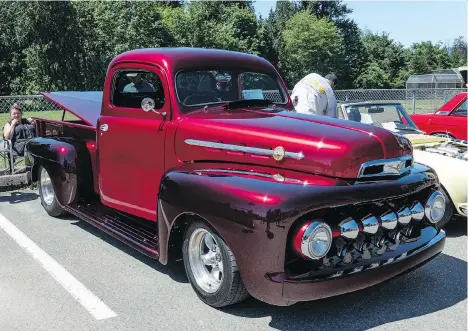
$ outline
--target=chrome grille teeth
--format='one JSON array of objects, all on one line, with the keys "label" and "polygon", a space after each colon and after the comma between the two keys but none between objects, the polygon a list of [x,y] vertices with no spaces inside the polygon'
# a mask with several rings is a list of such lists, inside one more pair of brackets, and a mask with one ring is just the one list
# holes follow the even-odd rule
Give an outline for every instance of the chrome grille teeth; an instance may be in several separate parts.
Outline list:
[{"label": "chrome grille teeth", "polygon": [[350,218],[348,218],[339,224],[341,236],[350,239],[356,239],[359,233],[359,227],[357,223],[354,219]]},{"label": "chrome grille teeth", "polygon": [[408,224],[411,220],[412,216],[411,210],[407,207],[405,206],[400,209],[397,214],[398,214],[398,222],[403,225],[404,225]]},{"label": "chrome grille teeth", "polygon": [[424,217],[424,208],[422,204],[419,202],[417,201],[412,204],[410,211],[411,209],[412,218],[416,220],[417,221],[421,221]]},{"label": "chrome grille teeth", "polygon": [[382,227],[386,229],[391,230],[395,229],[397,225],[398,217],[396,213],[392,211],[387,211],[386,213],[382,214],[382,216],[380,218],[382,223]]},{"label": "chrome grille teeth", "polygon": [[363,227],[363,232],[371,234],[375,234],[378,230],[379,226],[379,223],[377,218],[371,215],[370,215],[363,219],[362,219],[361,223]]}]

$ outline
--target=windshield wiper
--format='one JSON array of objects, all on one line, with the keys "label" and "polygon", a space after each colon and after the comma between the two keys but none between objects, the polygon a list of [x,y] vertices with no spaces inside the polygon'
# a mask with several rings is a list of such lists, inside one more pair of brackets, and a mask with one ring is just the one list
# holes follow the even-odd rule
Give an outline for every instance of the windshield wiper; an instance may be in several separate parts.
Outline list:
[{"label": "windshield wiper", "polygon": [[420,130],[412,127],[408,125],[397,124],[396,127],[397,129],[404,130],[413,131],[421,133],[424,132]]},{"label": "windshield wiper", "polygon": [[245,107],[254,106],[268,106],[275,103],[271,100],[265,99],[249,99],[245,100],[239,100],[227,102],[224,106],[225,109],[232,109]]}]

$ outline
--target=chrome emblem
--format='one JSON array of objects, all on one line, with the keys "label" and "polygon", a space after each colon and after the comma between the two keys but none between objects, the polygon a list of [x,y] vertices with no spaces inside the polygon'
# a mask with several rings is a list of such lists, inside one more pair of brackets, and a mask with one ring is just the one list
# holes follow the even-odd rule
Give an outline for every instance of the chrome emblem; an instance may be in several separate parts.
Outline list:
[{"label": "chrome emblem", "polygon": [[399,174],[403,168],[403,162],[399,161],[395,161],[397,162],[390,162],[384,165],[384,172],[389,173],[394,173]]},{"label": "chrome emblem", "polygon": [[285,151],[283,147],[279,146],[273,150],[273,157],[276,161],[280,161],[284,159],[285,155]]},{"label": "chrome emblem", "polygon": [[283,175],[278,174],[274,174],[273,177],[276,181],[280,182],[284,182],[285,181],[285,177],[281,176]]}]

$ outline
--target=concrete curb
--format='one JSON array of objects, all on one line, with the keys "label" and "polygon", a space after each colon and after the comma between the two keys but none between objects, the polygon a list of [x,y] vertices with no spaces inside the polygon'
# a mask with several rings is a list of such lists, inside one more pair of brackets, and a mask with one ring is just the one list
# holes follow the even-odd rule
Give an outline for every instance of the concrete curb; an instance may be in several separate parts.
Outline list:
[{"label": "concrete curb", "polygon": [[27,187],[31,182],[31,175],[30,171],[25,173],[18,174],[12,175],[8,175],[0,176],[0,192],[4,192],[17,189],[23,187]]}]

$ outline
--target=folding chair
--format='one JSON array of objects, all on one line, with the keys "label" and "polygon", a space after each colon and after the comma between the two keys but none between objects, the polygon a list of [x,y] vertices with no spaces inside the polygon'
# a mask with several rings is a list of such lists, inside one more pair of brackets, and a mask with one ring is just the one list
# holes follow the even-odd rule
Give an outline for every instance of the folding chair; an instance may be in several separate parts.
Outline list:
[{"label": "folding chair", "polygon": [[13,154],[13,146],[11,140],[10,140],[2,138],[0,140],[0,155],[3,159],[4,168],[7,169],[6,163],[7,164],[8,162],[8,168],[10,169],[10,173],[13,174],[15,173],[15,166],[19,164],[24,158],[25,157],[19,156],[14,157]]}]

